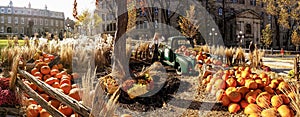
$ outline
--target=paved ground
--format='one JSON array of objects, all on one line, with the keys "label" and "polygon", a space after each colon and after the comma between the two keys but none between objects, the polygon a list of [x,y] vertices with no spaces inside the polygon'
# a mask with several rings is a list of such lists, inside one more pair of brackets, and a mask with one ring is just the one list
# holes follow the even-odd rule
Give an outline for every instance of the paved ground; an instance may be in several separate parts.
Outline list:
[{"label": "paved ground", "polygon": [[271,67],[272,71],[274,71],[278,73],[283,75],[287,75],[290,70],[293,69],[294,65],[293,66],[295,55],[287,55],[283,57],[280,55],[265,55],[267,56],[263,57],[263,63],[268,66]]}]

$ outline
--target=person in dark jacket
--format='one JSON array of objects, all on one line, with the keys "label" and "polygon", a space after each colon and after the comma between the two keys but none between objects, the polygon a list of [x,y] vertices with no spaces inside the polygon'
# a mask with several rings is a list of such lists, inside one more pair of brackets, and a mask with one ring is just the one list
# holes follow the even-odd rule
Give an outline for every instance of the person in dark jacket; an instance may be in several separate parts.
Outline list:
[{"label": "person in dark jacket", "polygon": [[249,47],[250,54],[251,52],[252,54],[255,49],[255,46],[251,40]]}]

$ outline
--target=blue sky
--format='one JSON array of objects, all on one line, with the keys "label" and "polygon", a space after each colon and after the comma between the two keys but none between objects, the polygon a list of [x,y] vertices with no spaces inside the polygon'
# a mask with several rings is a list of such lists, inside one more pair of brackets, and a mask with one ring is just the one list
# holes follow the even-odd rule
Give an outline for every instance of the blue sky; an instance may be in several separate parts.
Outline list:
[{"label": "blue sky", "polygon": [[[13,6],[18,7],[28,7],[28,4],[30,1],[32,9],[33,8],[43,9],[45,8],[45,4],[47,4],[48,10],[55,11],[65,12],[65,18],[69,17],[70,19],[74,19],[72,15],[73,11],[73,4],[74,0],[4,0],[0,0],[0,6],[7,6],[9,3],[11,1],[13,2]],[[95,0],[77,0],[77,7],[78,13],[80,13],[84,10],[86,9],[93,10],[95,7]]]}]

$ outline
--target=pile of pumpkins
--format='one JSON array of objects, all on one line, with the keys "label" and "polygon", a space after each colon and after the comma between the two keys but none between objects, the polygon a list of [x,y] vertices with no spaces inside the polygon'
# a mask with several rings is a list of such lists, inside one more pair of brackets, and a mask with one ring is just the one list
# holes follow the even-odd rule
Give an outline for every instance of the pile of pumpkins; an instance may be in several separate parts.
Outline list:
[{"label": "pile of pumpkins", "polygon": [[[35,63],[35,67],[29,71],[35,78],[42,81],[56,89],[73,98],[78,101],[81,101],[80,95],[81,91],[77,84],[72,84],[72,82],[71,81],[75,79],[79,78],[79,75],[75,73],[69,74],[65,71],[62,64],[53,65],[51,69],[48,64],[50,62],[54,59],[54,55],[48,54],[43,53],[42,56],[39,56],[39,59],[35,60],[34,65]],[[37,92],[44,100],[48,102],[48,104],[52,106],[58,110],[62,113],[67,116],[75,117],[79,116],[72,109],[72,108],[62,103],[46,93],[39,87],[33,83],[23,78],[23,82]],[[32,98],[25,94],[25,98],[22,103],[26,106],[26,116],[29,117],[50,117],[51,115],[44,109]]]},{"label": "pile of pumpkins", "polygon": [[291,101],[295,99],[296,94],[292,91],[293,87],[288,83],[283,80],[283,78],[277,78],[271,79],[268,74],[264,72],[257,74],[252,72],[251,67],[240,67],[236,66],[231,69],[223,71],[218,71],[210,75],[203,77],[202,84],[206,86],[206,91],[211,93],[211,95],[215,96],[217,101],[221,102],[223,106],[227,106],[230,113],[236,113],[242,111],[247,115],[254,117],[275,117],[280,115],[282,117],[293,117],[295,114],[293,110],[290,106]]}]

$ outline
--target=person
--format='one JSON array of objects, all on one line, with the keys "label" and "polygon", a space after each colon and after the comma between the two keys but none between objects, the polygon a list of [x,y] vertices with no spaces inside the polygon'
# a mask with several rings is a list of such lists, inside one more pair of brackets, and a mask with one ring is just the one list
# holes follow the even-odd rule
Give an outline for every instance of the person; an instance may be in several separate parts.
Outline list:
[{"label": "person", "polygon": [[62,29],[59,33],[59,38],[62,42],[63,38],[63,34]]},{"label": "person", "polygon": [[151,45],[150,43],[150,47],[151,49],[154,45],[153,52],[152,62],[154,62],[158,61],[158,53],[159,55],[158,49],[159,45],[164,41],[164,37],[159,33],[155,33],[154,37],[153,38]]},{"label": "person", "polygon": [[280,52],[283,58],[284,54],[284,50],[285,49],[281,48]]}]

